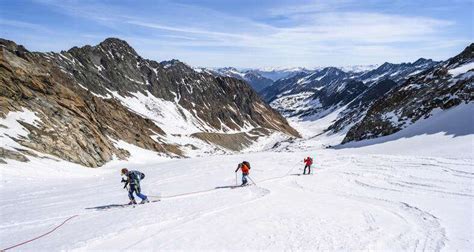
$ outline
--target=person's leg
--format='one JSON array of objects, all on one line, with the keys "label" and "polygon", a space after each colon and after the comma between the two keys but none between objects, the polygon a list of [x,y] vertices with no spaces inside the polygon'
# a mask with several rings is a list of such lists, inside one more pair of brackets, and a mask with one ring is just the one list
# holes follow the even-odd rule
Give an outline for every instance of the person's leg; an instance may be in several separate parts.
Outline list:
[{"label": "person's leg", "polygon": [[308,168],[308,175],[311,174],[311,165],[309,165]]},{"label": "person's leg", "polygon": [[306,165],[305,164],[303,175],[305,175],[306,174],[306,170],[308,166]]},{"label": "person's leg", "polygon": [[147,196],[141,193],[141,189],[139,185],[137,185],[136,188],[136,194],[142,201],[147,199]]},{"label": "person's leg", "polygon": [[130,200],[129,204],[136,204],[136,202],[134,198],[133,193],[135,190],[134,185],[129,185],[129,190],[128,195]]},{"label": "person's leg", "polygon": [[248,184],[247,183],[247,177],[246,179],[247,175],[246,174],[242,174],[242,185]]},{"label": "person's leg", "polygon": [[133,185],[129,185],[128,194],[130,200],[132,201],[134,200],[134,196],[133,195],[134,189]]}]

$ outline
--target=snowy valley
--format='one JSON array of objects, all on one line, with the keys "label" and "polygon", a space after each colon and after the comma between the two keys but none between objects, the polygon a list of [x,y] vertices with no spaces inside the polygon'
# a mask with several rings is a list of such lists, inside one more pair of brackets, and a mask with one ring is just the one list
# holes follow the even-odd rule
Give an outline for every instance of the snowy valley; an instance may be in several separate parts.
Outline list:
[{"label": "snowy valley", "polygon": [[[141,58],[125,41],[108,39],[98,45],[72,49],[59,53],[33,53],[10,41],[2,40],[1,72],[0,163],[0,248],[23,251],[155,250],[362,250],[429,251],[451,250],[470,251],[474,246],[474,43],[453,58],[440,62],[424,59],[412,63],[390,64],[370,67],[275,70],[248,70],[244,73],[230,68],[215,70],[193,68],[177,60],[157,62]],[[127,193],[120,181],[120,169],[124,167],[143,172],[142,191],[154,202],[129,207]],[[245,160],[251,163],[250,186],[239,187],[241,174],[234,172],[238,164]],[[314,157],[311,175],[302,175],[303,158]],[[253,90],[247,83],[248,79],[263,81],[262,88]]]}]

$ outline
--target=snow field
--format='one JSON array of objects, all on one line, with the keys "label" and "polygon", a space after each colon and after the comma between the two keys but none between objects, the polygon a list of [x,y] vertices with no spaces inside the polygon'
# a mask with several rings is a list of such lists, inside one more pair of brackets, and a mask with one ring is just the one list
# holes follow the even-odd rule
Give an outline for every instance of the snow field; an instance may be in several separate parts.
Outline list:
[{"label": "snow field", "polygon": [[[217,155],[197,158],[172,160],[118,140],[117,145],[130,151],[132,157],[127,161],[115,160],[98,169],[89,169],[50,157],[32,159],[26,163],[8,160],[8,164],[0,164],[0,250],[44,234],[71,216],[78,215],[50,235],[17,248],[26,251],[74,250],[78,251],[101,250],[357,250],[402,250],[425,251],[451,250],[470,251],[474,245],[474,162],[472,116],[473,103],[442,111],[434,111],[432,116],[411,125],[394,135],[355,144],[345,145],[338,149],[321,149],[326,145],[342,140],[343,135],[318,134],[337,117],[337,110],[316,121],[292,121],[291,124],[301,132],[304,138],[282,142],[275,148],[270,148],[282,137],[276,134],[257,143],[241,155]],[[160,202],[132,207],[119,206],[128,202],[127,192],[122,187],[120,173],[122,167],[140,170],[146,174],[141,190],[152,199],[162,198]],[[244,160],[251,162],[251,177],[258,185],[232,189],[228,187],[236,185],[235,167]],[[301,176],[305,156],[312,156],[315,162],[312,175]],[[36,117],[27,111],[13,114],[16,119],[34,123]],[[21,128],[12,121],[9,134],[25,135]],[[5,148],[14,147],[13,143],[6,142]],[[263,148],[271,151],[255,152]]]},{"label": "snow field", "polygon": [[[474,174],[471,160],[374,155],[358,155],[332,150],[319,150],[308,152],[282,153],[268,152],[177,160],[160,163],[135,164],[129,163],[127,167],[143,171],[147,175],[141,187],[144,194],[164,196],[161,202],[131,207],[101,210],[96,207],[129,202],[125,190],[121,188],[119,171],[124,163],[101,169],[89,169],[94,172],[86,177],[80,170],[81,176],[64,178],[60,173],[52,173],[49,178],[34,182],[15,181],[1,190],[1,204],[2,222],[0,229],[1,248],[15,244],[45,232],[71,215],[80,214],[57,231],[44,238],[20,247],[25,250],[100,250],[115,249],[138,250],[146,249],[215,250],[230,249],[241,250],[256,249],[260,250],[347,249],[437,250],[442,248],[467,250],[473,246],[472,213],[473,194],[472,185]],[[251,176],[258,185],[236,189],[217,188],[235,185],[234,168],[244,159],[252,163]],[[292,174],[302,173],[303,158],[308,155],[316,157],[312,176],[296,176]],[[210,191],[174,197],[183,193],[204,191]]]}]

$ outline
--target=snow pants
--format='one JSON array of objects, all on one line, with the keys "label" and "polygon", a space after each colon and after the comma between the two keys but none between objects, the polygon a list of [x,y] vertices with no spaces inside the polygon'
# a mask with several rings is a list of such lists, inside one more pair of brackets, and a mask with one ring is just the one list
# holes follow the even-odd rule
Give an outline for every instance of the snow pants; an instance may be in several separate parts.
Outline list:
[{"label": "snow pants", "polygon": [[147,196],[141,193],[140,185],[132,184],[130,185],[129,186],[129,193],[128,195],[130,200],[134,200],[134,196],[133,194],[134,192],[137,196],[138,197],[143,200],[147,199]]},{"label": "snow pants", "polygon": [[308,167],[308,174],[312,173],[311,172],[311,165],[307,165],[304,167],[304,171],[303,174],[306,174],[306,170]]},{"label": "snow pants", "polygon": [[248,180],[247,179],[248,174],[242,174],[242,185],[243,185],[247,184]]}]

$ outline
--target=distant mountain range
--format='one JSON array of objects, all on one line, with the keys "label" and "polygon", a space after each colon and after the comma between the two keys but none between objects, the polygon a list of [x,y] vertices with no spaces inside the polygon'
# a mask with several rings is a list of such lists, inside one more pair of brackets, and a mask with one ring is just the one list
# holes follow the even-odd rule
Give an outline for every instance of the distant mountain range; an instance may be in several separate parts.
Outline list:
[{"label": "distant mountain range", "polygon": [[446,61],[438,62],[422,58],[414,62],[397,64],[385,63],[378,66],[330,67],[311,69],[300,68],[284,69],[252,69],[238,70],[230,67],[215,69],[193,68],[178,60],[158,62],[142,58],[124,40],[109,38],[94,46],[74,47],[67,51],[43,53],[31,52],[12,41],[0,39],[0,162],[10,159],[27,162],[29,157],[59,158],[91,167],[100,166],[115,158],[127,158],[130,154],[127,147],[136,146],[169,157],[180,157],[240,151],[256,142],[259,138],[277,134],[290,138],[300,137],[299,133],[289,125],[285,117],[309,121],[319,119],[331,113],[338,113],[326,130],[327,134],[337,133],[345,135],[343,143],[368,139],[395,133],[438,109],[446,109],[474,101],[474,43],[458,55]]},{"label": "distant mountain range", "polygon": [[218,75],[236,78],[246,81],[255,91],[259,92],[264,89],[272,85],[276,81],[283,78],[287,78],[293,76],[302,72],[309,72],[311,71],[304,68],[296,68],[268,69],[247,69],[239,70],[235,68],[231,67],[224,67],[211,70],[214,73]]},{"label": "distant mountain range", "polygon": [[338,110],[337,119],[328,127],[327,132],[348,134],[342,142],[356,141],[391,134],[409,125],[422,117],[426,117],[436,108],[445,109],[464,103],[472,102],[474,98],[474,54],[474,47],[472,43],[460,54],[446,61],[438,62],[429,59],[421,58],[412,63],[403,63],[399,64],[385,63],[375,68],[361,71],[345,71],[340,68],[331,67],[305,72],[300,72],[292,76],[275,81],[272,85],[258,91],[262,98],[287,117],[295,117],[304,120],[316,120]]}]

